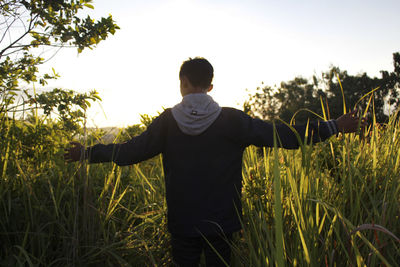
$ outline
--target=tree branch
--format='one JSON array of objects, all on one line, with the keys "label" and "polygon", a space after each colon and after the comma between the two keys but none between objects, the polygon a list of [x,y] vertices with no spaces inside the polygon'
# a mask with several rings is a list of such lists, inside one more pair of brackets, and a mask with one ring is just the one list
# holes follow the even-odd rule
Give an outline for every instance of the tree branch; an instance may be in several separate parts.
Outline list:
[{"label": "tree branch", "polygon": [[31,15],[31,19],[29,23],[28,30],[27,30],[18,38],[9,45],[6,47],[1,51],[0,52],[0,60],[1,58],[5,52],[6,51],[11,48],[21,40],[27,35],[30,33],[33,28],[34,23],[32,22],[35,20],[39,17],[39,14],[37,14],[33,17],[33,19]]},{"label": "tree branch", "polygon": [[23,46],[24,45],[13,47],[11,48],[20,48],[18,49],[13,50],[8,53],[6,53],[0,56],[8,56],[12,54],[16,53],[20,51],[23,51],[24,49],[24,47],[29,47],[29,45]]},{"label": "tree branch", "polygon": [[3,35],[0,40],[0,43],[3,42],[4,39],[7,34],[8,33],[9,33],[11,27],[17,20],[17,18],[15,18],[9,25],[7,22],[7,21],[6,19],[4,23],[7,25],[7,26],[3,34]]}]

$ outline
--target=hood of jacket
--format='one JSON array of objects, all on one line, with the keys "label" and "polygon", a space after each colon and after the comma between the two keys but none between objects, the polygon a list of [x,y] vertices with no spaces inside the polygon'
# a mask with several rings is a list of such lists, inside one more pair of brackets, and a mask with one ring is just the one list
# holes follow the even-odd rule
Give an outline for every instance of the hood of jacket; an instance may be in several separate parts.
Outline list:
[{"label": "hood of jacket", "polygon": [[198,135],[205,131],[217,118],[221,111],[221,107],[208,94],[202,93],[191,94],[185,95],[180,103],[176,105],[172,108],[172,114],[182,132],[189,135]]}]

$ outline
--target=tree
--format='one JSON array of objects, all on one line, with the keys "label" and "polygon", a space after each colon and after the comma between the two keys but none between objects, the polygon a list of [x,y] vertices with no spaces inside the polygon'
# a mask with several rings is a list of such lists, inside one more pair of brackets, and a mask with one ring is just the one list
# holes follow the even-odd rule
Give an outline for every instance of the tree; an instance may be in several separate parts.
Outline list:
[{"label": "tree", "polygon": [[[280,86],[270,87],[269,85],[262,88],[257,88],[257,92],[253,95],[250,95],[250,99],[247,103],[249,112],[254,116],[264,119],[271,120],[279,118],[285,121],[290,122],[294,113],[302,109],[307,108],[313,110],[318,109],[318,99],[315,94],[315,84],[311,83],[304,78],[300,77],[296,77],[295,79],[287,82],[281,82]],[[296,121],[306,121],[310,114],[303,112],[296,116]]]},{"label": "tree", "polygon": [[399,97],[400,91],[400,53],[398,52],[393,54],[393,59],[394,71],[390,73],[387,71],[381,71],[383,87],[387,89],[388,90],[388,94],[389,96],[387,102],[389,106],[389,110],[392,111],[398,109],[400,106],[400,101]]},{"label": "tree", "polygon": [[[95,21],[89,17],[81,18],[80,13],[85,9],[92,9],[91,0],[33,0],[29,1],[19,0],[0,0],[0,150],[1,158],[8,158],[12,152],[15,158],[20,157],[37,157],[48,153],[53,154],[58,152],[66,138],[71,138],[81,130],[80,124],[84,119],[86,110],[90,105],[90,101],[101,100],[97,92],[82,93],[56,88],[51,91],[38,94],[22,89],[22,85],[27,84],[33,87],[35,83],[45,86],[49,79],[55,79],[59,76],[55,72],[44,74],[39,74],[39,66],[45,62],[44,54],[50,57],[60,49],[66,47],[76,48],[80,54],[85,48],[91,49],[118,29],[111,16]],[[6,171],[5,164],[1,164],[2,174]],[[51,113],[56,114],[57,121],[50,117]],[[17,114],[24,114],[23,119],[19,119]],[[43,53],[44,49],[50,53]]]},{"label": "tree", "polygon": [[[398,95],[399,91],[399,76],[394,72],[390,73],[386,71],[381,71],[381,78],[371,78],[365,73],[359,74],[355,76],[349,75],[346,71],[342,71],[337,67],[332,67],[330,70],[322,74],[321,83],[326,85],[331,118],[337,117],[343,114],[344,105],[346,106],[347,110],[355,108],[364,109],[369,106],[370,110],[368,114],[372,114],[373,107],[377,121],[382,122],[386,121],[388,118],[386,108],[388,104],[392,105],[392,108],[396,108],[399,103]],[[399,64],[398,53],[393,54],[394,65]],[[342,87],[345,99],[343,104]],[[374,92],[370,94],[369,93],[374,90]]]},{"label": "tree", "polygon": [[[10,112],[17,110],[21,106],[34,105],[45,106],[45,113],[55,109],[62,113],[75,117],[80,114],[73,114],[67,105],[76,105],[82,109],[86,109],[89,104],[87,100],[100,99],[95,91],[88,94],[64,93],[59,88],[51,94],[33,95],[21,90],[20,83],[24,82],[29,84],[38,82],[42,85],[46,85],[49,79],[55,79],[59,76],[54,72],[50,74],[39,75],[39,66],[45,62],[40,49],[47,48],[59,49],[65,47],[76,47],[79,53],[86,48],[91,49],[101,41],[105,39],[119,28],[114,22],[111,15],[96,21],[87,16],[86,18],[81,18],[78,13],[85,8],[92,9],[91,0],[33,0],[29,1],[19,0],[0,0],[0,13],[1,19],[0,24],[1,30],[0,39],[0,114],[3,118]],[[22,96],[25,101],[16,105],[16,95]],[[54,101],[56,94],[59,101]],[[65,119],[69,116],[61,116]]]},{"label": "tree", "polygon": [[377,120],[382,122],[387,120],[387,107],[389,104],[391,110],[398,108],[400,103],[398,96],[400,89],[400,53],[393,53],[394,71],[390,73],[387,71],[381,71],[381,78],[371,78],[365,73],[353,76],[342,70],[338,67],[333,66],[327,71],[323,73],[321,78],[314,76],[311,82],[304,78],[298,77],[288,82],[283,82],[278,86],[273,87],[269,86],[259,87],[254,94],[250,95],[244,106],[246,111],[251,114],[260,118],[270,120],[278,118],[288,122],[292,121],[304,123],[309,119],[315,118],[313,113],[302,110],[309,110],[322,116],[325,110],[325,118],[335,118],[343,114],[345,107],[347,111],[356,107],[362,109],[369,108],[371,115],[373,107]]}]

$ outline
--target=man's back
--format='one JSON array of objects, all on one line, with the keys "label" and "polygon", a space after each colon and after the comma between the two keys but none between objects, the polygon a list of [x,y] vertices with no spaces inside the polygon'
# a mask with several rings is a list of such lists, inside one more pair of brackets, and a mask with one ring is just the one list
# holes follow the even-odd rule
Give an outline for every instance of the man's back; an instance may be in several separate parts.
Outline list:
[{"label": "man's back", "polygon": [[170,111],[166,109],[165,114],[168,125],[166,132],[165,147],[163,153],[168,210],[168,222],[171,233],[188,236],[206,235],[220,233],[222,228],[225,232],[233,232],[240,229],[240,223],[238,219],[238,213],[241,209],[240,197],[241,193],[241,183],[242,177],[241,172],[243,151],[247,145],[244,142],[246,136],[241,136],[241,111],[229,108],[223,108],[217,119],[203,132],[198,135],[189,135],[182,132],[179,128]]}]

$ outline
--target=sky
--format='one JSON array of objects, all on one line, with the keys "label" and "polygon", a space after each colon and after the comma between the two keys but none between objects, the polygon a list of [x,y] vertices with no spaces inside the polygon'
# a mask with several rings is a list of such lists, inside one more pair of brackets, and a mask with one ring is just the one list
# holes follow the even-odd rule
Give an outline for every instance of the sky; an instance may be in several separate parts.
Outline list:
[{"label": "sky", "polygon": [[44,73],[54,68],[61,76],[58,80],[49,82],[48,88],[55,87],[85,92],[95,89],[99,92],[102,102],[93,104],[88,113],[88,125],[100,127],[116,126],[123,127],[138,123],[141,114],[156,115],[165,108],[172,107],[181,101],[178,72],[182,62],[190,57],[202,56],[208,59],[214,67],[214,89],[210,94],[220,105],[241,108],[248,95],[263,83],[272,86],[299,76],[310,78],[314,75],[318,76],[333,64],[354,75],[365,72],[370,76],[379,76],[379,70],[393,71],[392,54],[400,51],[400,20],[398,16],[400,0],[346,0],[327,1],[323,0],[283,0],[279,1],[265,0],[205,0],[93,0],[94,9],[87,12],[93,18],[107,17],[110,13],[121,29],[92,50],[86,49],[79,55],[75,49],[62,49],[41,68]]}]

